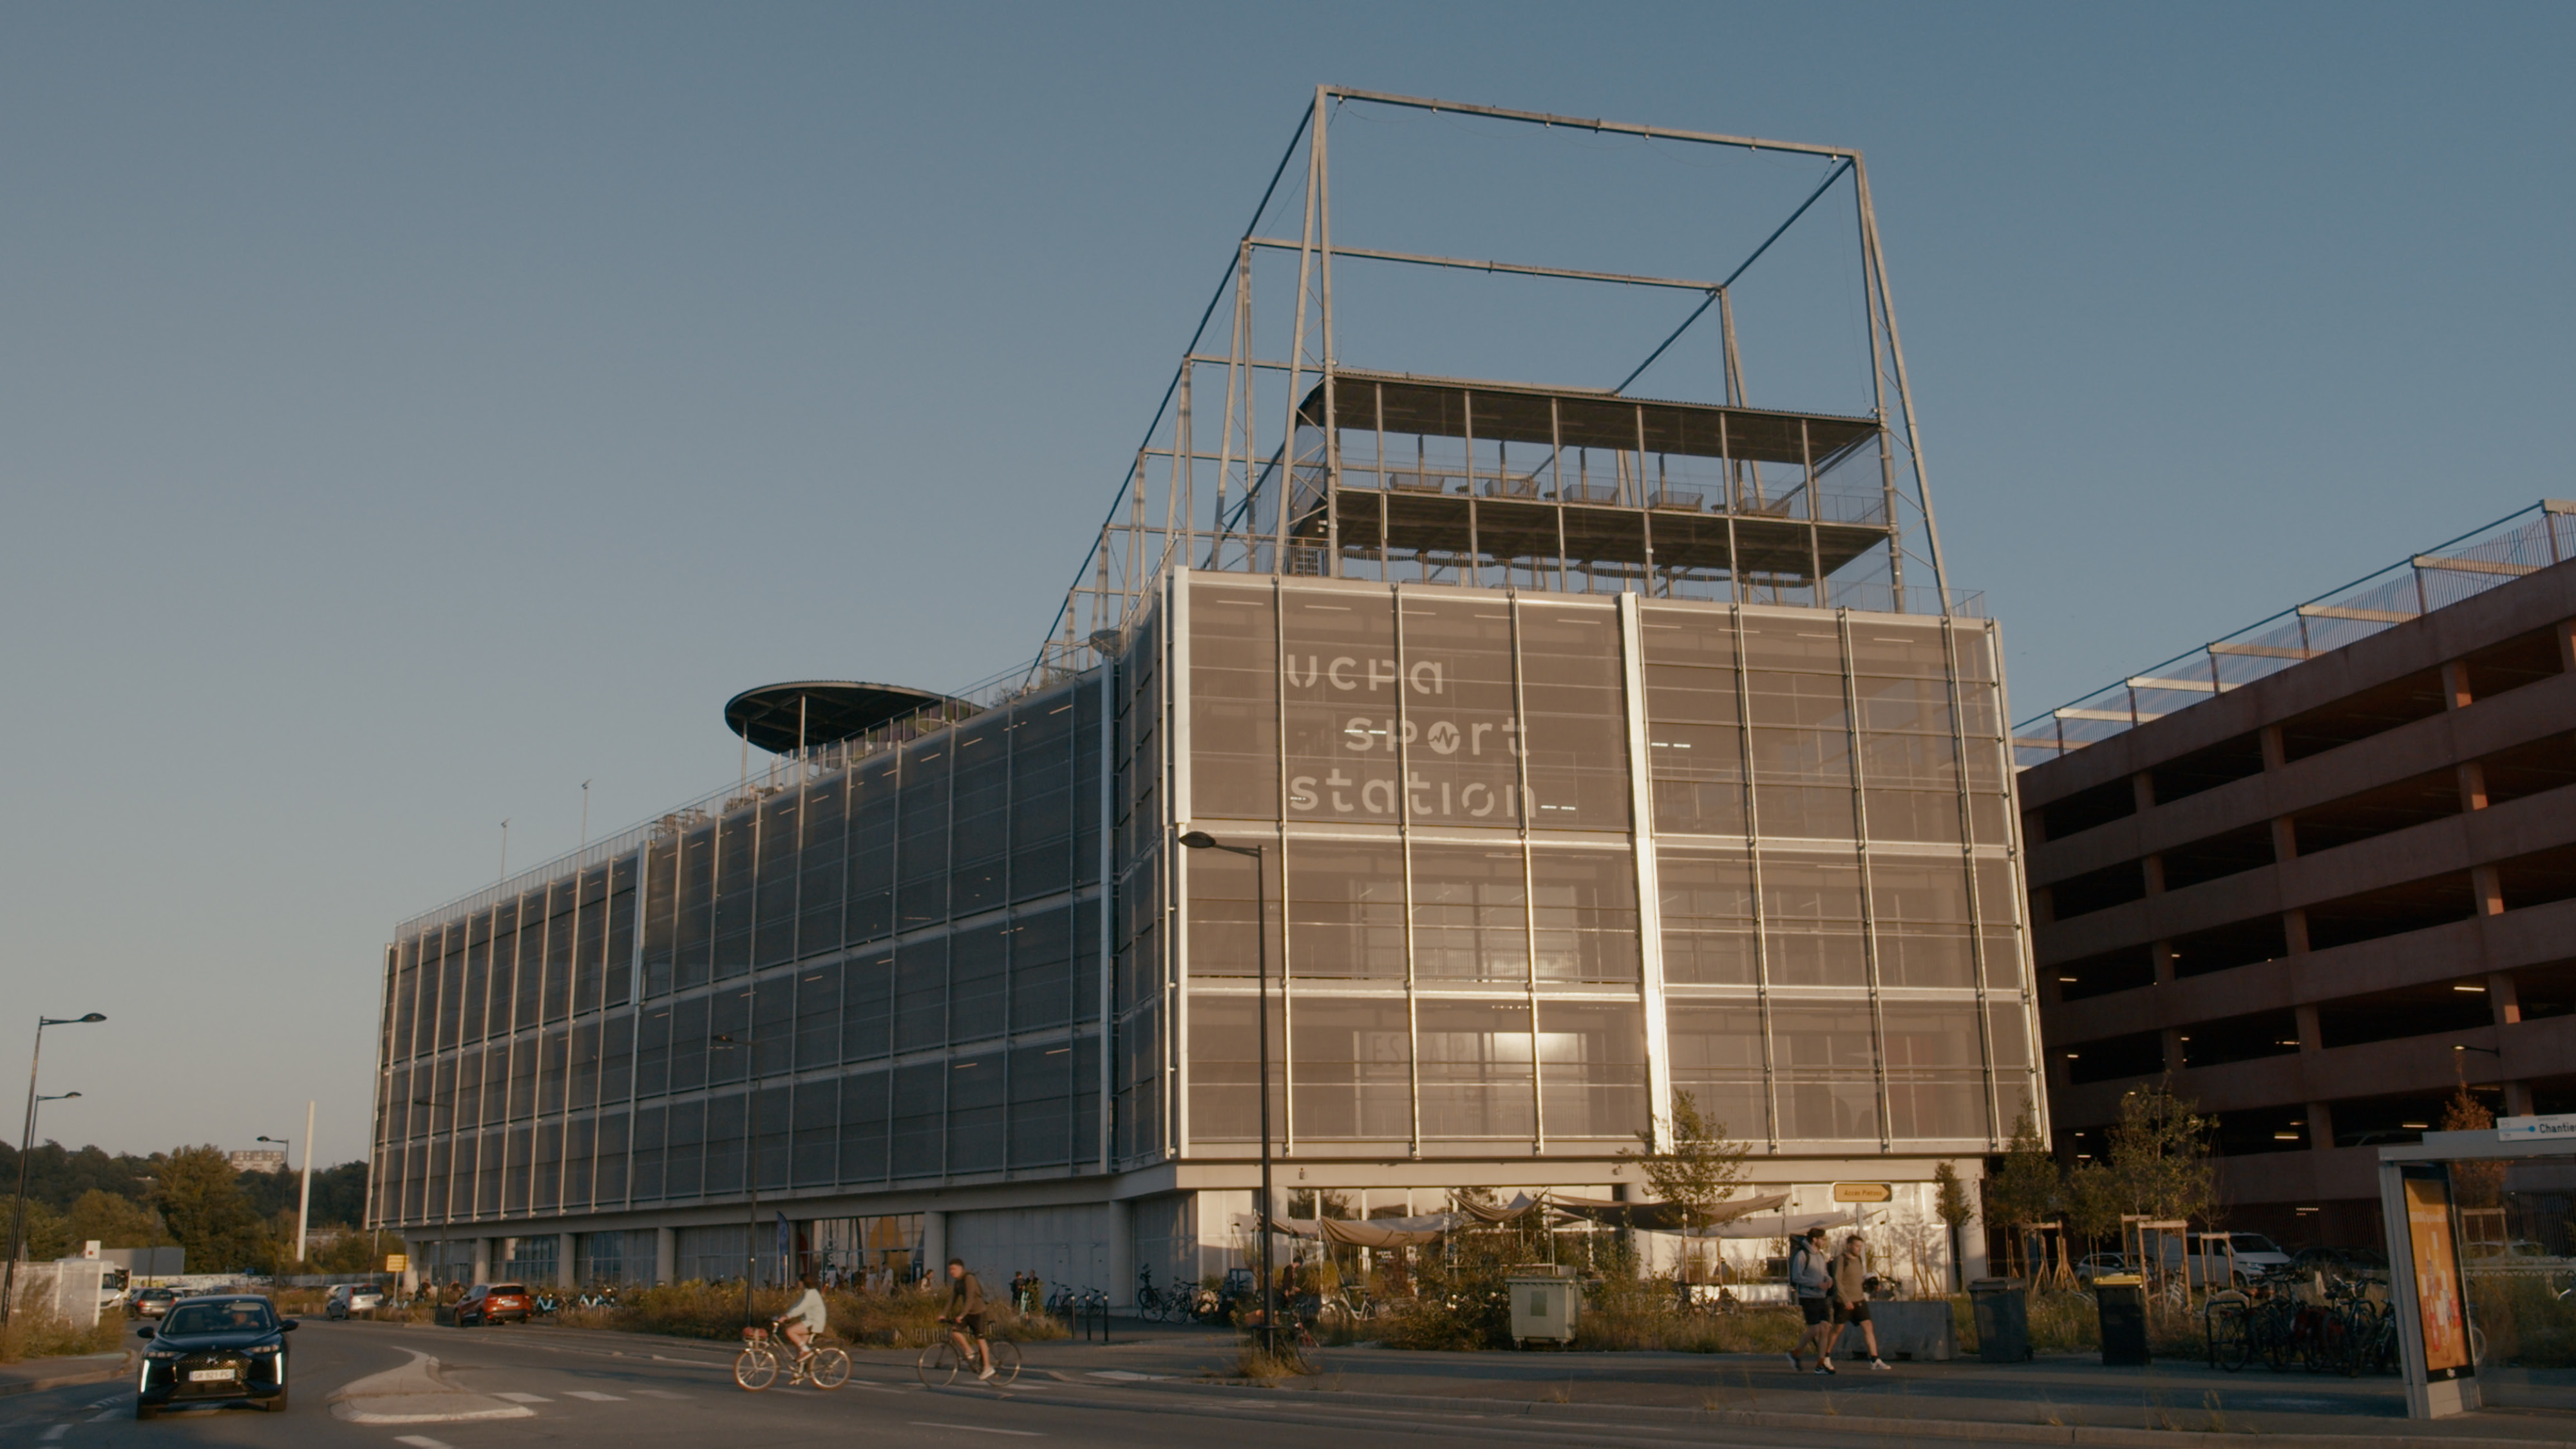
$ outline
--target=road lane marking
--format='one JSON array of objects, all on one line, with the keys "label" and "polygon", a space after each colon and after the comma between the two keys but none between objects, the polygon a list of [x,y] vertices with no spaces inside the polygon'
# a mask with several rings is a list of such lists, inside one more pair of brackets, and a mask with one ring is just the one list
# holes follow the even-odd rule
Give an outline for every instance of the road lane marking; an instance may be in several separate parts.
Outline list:
[{"label": "road lane marking", "polygon": [[595,1391],[581,1390],[565,1391],[567,1397],[597,1402],[615,1402],[624,1401],[624,1396]]},{"label": "road lane marking", "polygon": [[41,1437],[43,1442],[53,1442],[62,1439],[68,1432],[71,1425],[67,1423],[57,1423],[47,1429]]},{"label": "road lane marking", "polygon": [[973,1425],[927,1421],[908,1421],[915,1427],[929,1427],[1023,1437],[1046,1437],[1040,1432]]},{"label": "road lane marking", "polygon": [[395,1442],[411,1446],[415,1449],[453,1449],[446,1442],[424,1435],[403,1435],[396,1437]]},{"label": "road lane marking", "polygon": [[554,1401],[548,1397],[524,1392],[499,1392],[493,1396],[510,1401],[525,1404],[550,1403]]}]

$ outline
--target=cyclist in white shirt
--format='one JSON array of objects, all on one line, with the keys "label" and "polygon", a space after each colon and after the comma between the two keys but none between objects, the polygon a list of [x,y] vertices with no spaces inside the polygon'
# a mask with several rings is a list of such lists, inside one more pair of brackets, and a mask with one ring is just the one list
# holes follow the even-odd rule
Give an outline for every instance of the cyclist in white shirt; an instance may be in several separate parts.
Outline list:
[{"label": "cyclist in white shirt", "polygon": [[811,1337],[827,1328],[827,1307],[811,1273],[798,1277],[803,1293],[779,1320],[784,1335],[795,1348],[800,1357],[811,1350]]}]

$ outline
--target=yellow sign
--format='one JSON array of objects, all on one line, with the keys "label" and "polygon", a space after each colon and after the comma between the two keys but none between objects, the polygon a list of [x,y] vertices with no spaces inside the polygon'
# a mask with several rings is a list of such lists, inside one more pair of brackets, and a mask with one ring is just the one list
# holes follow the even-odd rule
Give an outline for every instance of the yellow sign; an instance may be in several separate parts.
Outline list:
[{"label": "yellow sign", "polygon": [[1892,1201],[1892,1187],[1883,1183],[1838,1183],[1833,1185],[1833,1200],[1837,1202],[1856,1203],[1882,1203]]},{"label": "yellow sign", "polygon": [[395,1273],[407,1271],[408,1267],[408,1257],[404,1254],[388,1254],[385,1259],[384,1272]]}]

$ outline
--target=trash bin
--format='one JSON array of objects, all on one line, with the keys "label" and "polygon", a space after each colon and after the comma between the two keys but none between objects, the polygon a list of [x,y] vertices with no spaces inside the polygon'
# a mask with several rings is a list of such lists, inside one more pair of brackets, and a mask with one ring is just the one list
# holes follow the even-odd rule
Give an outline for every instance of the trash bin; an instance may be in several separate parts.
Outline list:
[{"label": "trash bin", "polygon": [[1985,1278],[1972,1281],[1969,1287],[1979,1343],[1979,1360],[1988,1363],[2014,1363],[2029,1360],[2028,1304],[2019,1279]]},{"label": "trash bin", "polygon": [[2105,1366],[2145,1366],[2152,1363],[2147,1338],[2144,1282],[2140,1274],[2099,1275],[2092,1280],[2098,1314],[2102,1361]]}]

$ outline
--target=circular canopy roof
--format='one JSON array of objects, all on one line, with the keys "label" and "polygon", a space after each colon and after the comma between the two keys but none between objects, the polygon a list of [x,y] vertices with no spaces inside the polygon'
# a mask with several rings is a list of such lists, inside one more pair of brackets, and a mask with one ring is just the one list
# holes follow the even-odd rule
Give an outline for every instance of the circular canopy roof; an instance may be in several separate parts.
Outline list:
[{"label": "circular canopy roof", "polygon": [[752,744],[774,753],[792,753],[801,743],[808,747],[841,741],[930,705],[951,704],[960,714],[973,712],[971,706],[943,695],[902,686],[849,681],[797,681],[746,690],[729,701],[723,710],[728,727]]}]

